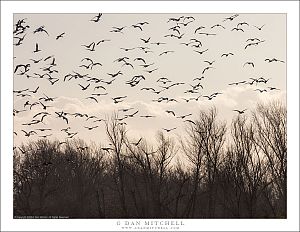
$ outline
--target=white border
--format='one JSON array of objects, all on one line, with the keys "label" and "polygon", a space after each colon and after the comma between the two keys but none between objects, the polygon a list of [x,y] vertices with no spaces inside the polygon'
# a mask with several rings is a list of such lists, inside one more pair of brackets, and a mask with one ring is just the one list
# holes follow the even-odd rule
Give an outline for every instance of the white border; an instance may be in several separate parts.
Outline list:
[{"label": "white border", "polygon": [[142,13],[264,13],[287,13],[288,29],[287,47],[288,101],[288,220],[258,220],[254,219],[248,220],[225,220],[216,219],[204,220],[184,220],[185,226],[181,227],[179,231],[186,230],[191,231],[195,230],[216,231],[240,231],[244,230],[295,231],[299,231],[299,113],[299,45],[299,2],[285,1],[256,1],[252,2],[238,1],[224,2],[184,1],[152,1],[145,2],[135,1],[127,2],[123,1],[115,2],[87,2],[61,1],[49,2],[33,1],[29,2],[21,1],[17,2],[11,1],[1,1],[1,18],[1,131],[1,229],[7,231],[37,231],[50,230],[93,231],[97,230],[114,231],[119,230],[116,224],[117,220],[110,219],[102,220],[33,220],[12,220],[12,149],[13,143],[11,134],[13,130],[12,102],[12,72],[13,68],[12,63],[13,58],[12,49],[12,43],[13,13],[95,13],[95,11],[114,13],[133,13],[137,12]]}]

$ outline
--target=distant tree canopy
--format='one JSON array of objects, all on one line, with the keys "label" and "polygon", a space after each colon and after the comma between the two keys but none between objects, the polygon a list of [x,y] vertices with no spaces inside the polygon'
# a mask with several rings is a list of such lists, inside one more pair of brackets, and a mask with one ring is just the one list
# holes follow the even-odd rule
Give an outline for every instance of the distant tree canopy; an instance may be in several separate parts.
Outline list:
[{"label": "distant tree canopy", "polygon": [[287,118],[286,107],[277,101],[267,104],[259,104],[251,115],[237,115],[229,126],[217,119],[217,112],[215,108],[200,112],[198,117],[194,122],[187,125],[185,134],[177,141],[169,137],[164,133],[158,131],[156,144],[152,145],[143,138],[138,141],[131,141],[126,132],[126,128],[118,123],[115,117],[106,123],[106,133],[110,143],[110,147],[87,146],[83,140],[70,140],[66,142],[39,140],[14,150],[14,189],[14,216],[67,216],[71,218],[286,218],[287,186],[287,143],[286,122]]}]

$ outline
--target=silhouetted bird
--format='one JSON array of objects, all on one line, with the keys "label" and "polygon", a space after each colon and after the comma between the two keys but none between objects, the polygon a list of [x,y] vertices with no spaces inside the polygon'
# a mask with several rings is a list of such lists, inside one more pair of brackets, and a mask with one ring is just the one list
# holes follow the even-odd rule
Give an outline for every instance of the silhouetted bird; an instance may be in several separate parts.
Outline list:
[{"label": "silhouetted bird", "polygon": [[42,51],[40,50],[39,47],[38,43],[36,43],[35,50],[32,52],[35,53]]},{"label": "silhouetted bird", "polygon": [[211,26],[211,30],[212,29],[216,27],[220,27],[224,29],[225,29],[225,27],[219,24],[214,24],[216,25]]},{"label": "silhouetted bird", "polygon": [[132,143],[133,145],[138,146],[142,139],[141,137],[136,143]]},{"label": "silhouetted bird", "polygon": [[235,27],[230,31],[235,31],[233,30],[237,31],[241,31],[243,32],[245,31],[241,28]]},{"label": "silhouetted bird", "polygon": [[33,31],[34,34],[38,32],[44,32],[49,36],[48,32],[44,29],[45,27],[46,26],[41,26],[39,27]]},{"label": "silhouetted bird", "polygon": [[231,53],[224,53],[220,56],[223,57],[223,56],[228,57],[230,55],[234,55],[234,54],[230,52]]},{"label": "silhouetted bird", "polygon": [[240,114],[246,113],[244,112],[248,109],[240,110],[236,110],[238,109],[234,110],[232,110],[239,113]]},{"label": "silhouetted bird", "polygon": [[260,32],[262,29],[265,25],[266,24],[263,25],[259,27],[254,25],[254,27],[256,27]]},{"label": "silhouetted bird", "polygon": [[173,114],[171,115],[175,116],[175,112],[171,110],[167,110],[165,111],[169,114]]},{"label": "silhouetted bird", "polygon": [[101,17],[102,17],[102,15],[104,14],[100,13],[98,14],[91,19],[90,21],[97,22],[99,22]]},{"label": "silhouetted bird", "polygon": [[276,59],[277,58],[273,58],[271,59],[268,58],[264,60],[270,63],[273,62],[277,62],[286,63],[284,61]]},{"label": "silhouetted bird", "polygon": [[65,34],[65,32],[62,33],[57,36],[56,35],[56,40],[58,40],[58,39],[63,37]]},{"label": "silhouetted bird", "polygon": [[86,86],[85,87],[80,84],[77,84],[82,88],[83,92],[84,90],[88,90],[86,89],[91,85],[89,84]]},{"label": "silhouetted bird", "polygon": [[161,128],[167,132],[169,132],[176,129],[178,127],[176,127],[169,129],[163,128]]},{"label": "silhouetted bird", "polygon": [[244,63],[243,67],[246,65],[251,65],[254,69],[254,63],[252,62],[248,62]]}]

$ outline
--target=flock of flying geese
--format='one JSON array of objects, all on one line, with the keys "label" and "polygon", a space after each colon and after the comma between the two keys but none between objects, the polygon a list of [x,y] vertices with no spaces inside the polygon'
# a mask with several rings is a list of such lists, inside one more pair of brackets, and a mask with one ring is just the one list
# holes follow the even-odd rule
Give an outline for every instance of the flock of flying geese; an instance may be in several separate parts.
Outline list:
[{"label": "flock of flying geese", "polygon": [[[138,66],[142,71],[123,83],[132,88],[153,93],[157,97],[151,101],[156,102],[183,102],[198,101],[203,98],[212,101],[223,92],[215,92],[204,96],[199,92],[204,89],[203,82],[209,69],[215,69],[214,64],[217,60],[201,60],[207,65],[202,71],[200,77],[193,78],[192,83],[180,82],[175,82],[166,77],[158,77],[155,82],[159,86],[143,86],[142,82],[148,79],[152,79],[159,68],[154,62],[150,63],[147,58],[148,53],[154,53],[152,47],[162,47],[157,57],[172,55],[176,50],[163,50],[165,44],[172,40],[198,54],[202,55],[210,51],[201,40],[202,36],[208,37],[217,35],[228,29],[234,33],[243,33],[247,30],[263,30],[265,25],[258,26],[238,21],[239,13],[223,19],[220,23],[210,26],[200,26],[193,16],[170,17],[166,22],[169,27],[168,32],[162,36],[162,41],[156,41],[150,36],[143,38],[138,38],[140,45],[136,47],[121,47],[120,50],[127,55],[115,58],[112,65],[118,65],[119,69],[117,72],[110,72],[106,74],[107,78],[95,77],[89,74],[90,70],[101,68],[104,64],[91,58],[91,56],[82,57],[79,67],[79,71],[74,71],[63,75],[57,70],[58,66],[55,55],[40,57],[42,50],[38,42],[33,44],[32,57],[25,63],[14,63],[14,75],[27,78],[48,80],[50,86],[55,88],[58,83],[76,81],[78,88],[82,93],[86,101],[91,101],[98,105],[102,96],[109,96],[113,103],[118,107],[118,103],[126,101],[127,96],[110,96],[107,90],[121,76],[126,76],[127,69],[135,70]],[[25,137],[36,136],[40,138],[47,138],[53,135],[50,128],[44,128],[44,119],[51,116],[60,119],[66,123],[66,128],[62,128],[61,132],[66,134],[66,139],[71,139],[80,132],[72,132],[70,118],[81,118],[92,125],[83,127],[89,131],[93,130],[99,127],[98,123],[106,120],[96,116],[78,112],[67,112],[63,111],[49,112],[57,97],[51,97],[44,93],[40,93],[38,85],[35,89],[26,88],[19,90],[14,90],[15,98],[24,100],[23,109],[14,109],[13,116],[26,111],[30,111],[34,108],[41,108],[40,112],[33,115],[31,121],[22,123],[24,127],[21,131]],[[29,33],[37,34],[52,37],[52,33],[43,25],[31,30],[26,18],[17,20],[13,32],[14,46],[21,46]],[[228,83],[229,86],[246,85],[255,86],[254,90],[260,93],[279,90],[278,88],[266,85],[271,80],[261,77],[251,79]],[[157,117],[153,115],[143,115],[137,108],[127,108],[117,109],[123,116],[117,119],[120,125],[126,125],[126,119],[135,117],[146,118]],[[151,22],[143,21],[134,24],[111,28],[110,33],[126,34],[130,30],[144,31]],[[177,86],[189,86],[183,93],[194,96],[187,98],[172,98],[162,94]],[[111,43],[112,39],[101,39],[101,40],[79,45],[91,55],[95,53],[100,45]],[[187,123],[196,124],[190,118],[192,114],[179,115],[173,110],[167,108],[166,113]],[[250,38],[245,41],[244,51],[253,46],[258,46],[266,41],[261,38]],[[104,16],[100,13],[86,21],[97,24],[101,22]],[[53,36],[57,43],[69,34],[65,31]],[[263,60],[267,63],[286,63],[282,60],[273,57]],[[232,52],[220,54],[220,59],[228,59],[236,54]],[[144,54],[137,57],[129,56],[132,50],[137,50]],[[195,38],[188,38],[184,31],[187,29],[191,30]],[[255,68],[255,63],[248,61],[242,66]],[[239,114],[244,114],[247,109],[232,109]],[[166,133],[176,130],[176,126],[172,128],[162,128]],[[235,26],[230,28],[228,22],[236,22]],[[37,101],[32,101],[33,96],[40,96]],[[32,129],[32,125],[40,126],[40,128]],[[137,147],[142,139],[135,143]],[[261,84],[265,88],[258,88]],[[84,93],[93,92],[85,96]],[[20,132],[13,132],[16,136]],[[108,151],[109,147],[102,149]]]}]

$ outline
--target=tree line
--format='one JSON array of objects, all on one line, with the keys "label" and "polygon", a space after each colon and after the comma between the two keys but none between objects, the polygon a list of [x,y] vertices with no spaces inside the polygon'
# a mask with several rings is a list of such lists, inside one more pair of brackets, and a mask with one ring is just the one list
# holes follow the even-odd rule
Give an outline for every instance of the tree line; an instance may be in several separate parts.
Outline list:
[{"label": "tree line", "polygon": [[21,145],[22,153],[18,149],[14,149],[13,189],[14,216],[66,216],[72,218],[286,218],[287,186],[287,157],[286,108],[281,102],[272,102],[267,104],[258,104],[255,110],[248,114],[239,115],[233,118],[230,126],[218,119],[216,108],[200,111],[194,123],[187,124],[185,132],[180,138],[170,138],[167,133],[158,132],[155,144],[148,143],[144,137],[138,144],[134,144],[127,134],[126,127],[119,124],[115,114],[106,123],[105,129],[110,145],[108,149],[92,144],[88,146],[83,140],[69,140],[64,143],[44,139]]}]

